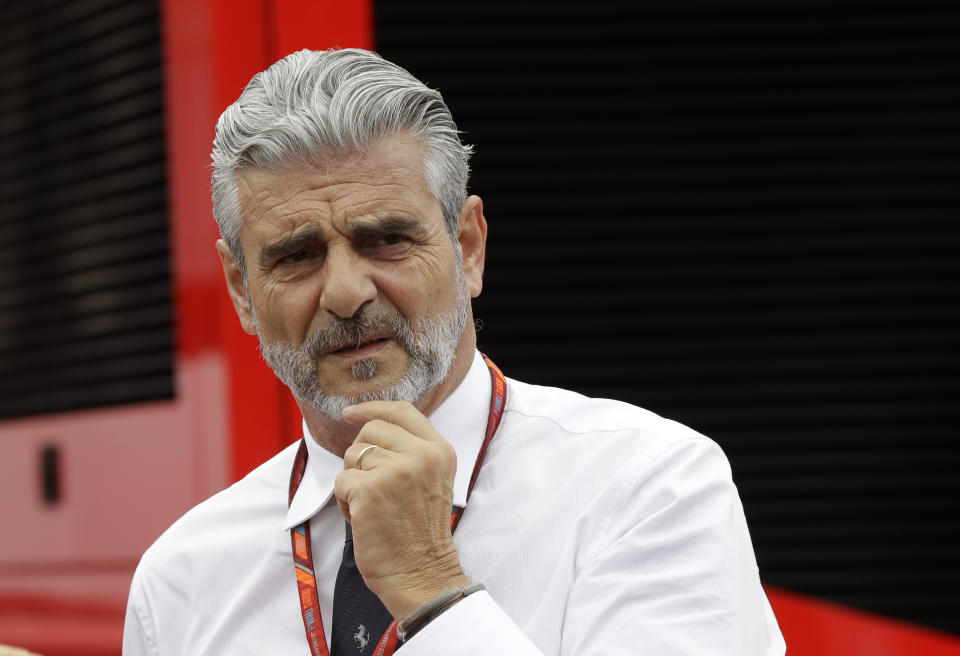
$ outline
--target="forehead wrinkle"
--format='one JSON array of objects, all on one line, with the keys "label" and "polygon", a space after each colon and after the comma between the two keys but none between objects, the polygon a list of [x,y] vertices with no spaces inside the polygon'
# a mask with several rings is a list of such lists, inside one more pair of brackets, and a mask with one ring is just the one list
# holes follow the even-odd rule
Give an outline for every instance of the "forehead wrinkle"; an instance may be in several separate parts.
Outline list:
[{"label": "forehead wrinkle", "polygon": [[[423,202],[442,208],[427,186],[422,167],[422,143],[408,135],[397,135],[375,144],[368,150],[319,164],[304,164],[281,169],[250,168],[239,172],[238,182],[242,187],[241,201],[245,218],[257,217],[256,223],[282,230],[292,230],[302,221],[329,222],[332,229],[343,234],[341,223],[346,224],[356,217],[387,212],[421,217],[429,213]],[[413,142],[418,156],[411,161],[398,147],[409,141]]]},{"label": "forehead wrinkle", "polygon": [[[297,191],[292,183],[281,185],[275,183],[276,174],[257,169],[241,170],[237,178],[237,184],[242,208],[245,215],[255,214],[257,209],[264,215],[270,214],[278,206],[288,201]],[[260,180],[249,180],[250,175],[260,178]],[[280,192],[287,192],[288,188],[292,193],[277,193]]]},{"label": "forehead wrinkle", "polygon": [[347,180],[315,185],[303,185],[289,193],[274,194],[264,193],[257,207],[263,217],[275,222],[278,218],[299,218],[305,215],[332,220],[341,219],[346,220],[384,209],[408,211],[419,206],[419,199],[412,198],[409,189],[399,182],[375,182]]},{"label": "forehead wrinkle", "polygon": [[[328,176],[339,174],[361,174],[367,177],[376,177],[384,172],[398,169],[415,174],[411,178],[419,181],[427,188],[424,169],[425,150],[423,138],[406,130],[376,139],[357,150],[326,159],[322,167]],[[410,152],[416,155],[411,159],[407,159]]]},{"label": "forehead wrinkle", "polygon": [[290,232],[305,224],[320,224],[330,221],[332,217],[333,209],[331,202],[323,198],[315,197],[304,199],[303,194],[319,190],[303,187],[291,193],[266,194],[264,198],[276,198],[277,202],[265,203],[260,203],[255,212],[246,216],[257,216],[256,225],[251,225],[255,230],[262,231],[266,230],[268,234],[275,231]]},{"label": "forehead wrinkle", "polygon": [[369,217],[373,220],[386,214],[398,215],[402,214],[414,217],[422,213],[418,211],[421,205],[416,199],[404,197],[400,195],[393,195],[381,197],[365,198],[353,196],[333,208],[336,215],[342,216],[346,224]]}]

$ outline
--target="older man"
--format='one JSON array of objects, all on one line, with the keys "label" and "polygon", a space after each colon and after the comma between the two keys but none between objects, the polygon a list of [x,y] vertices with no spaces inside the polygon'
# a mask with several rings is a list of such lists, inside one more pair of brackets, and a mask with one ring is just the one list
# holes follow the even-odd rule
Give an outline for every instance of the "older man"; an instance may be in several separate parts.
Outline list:
[{"label": "older man", "polygon": [[480,198],[466,195],[469,154],[441,97],[403,70],[367,51],[296,52],[255,77],[218,123],[213,153],[214,212],[224,238],[217,244],[231,298],[245,331],[258,335],[264,357],[295,396],[304,418],[304,438],[180,519],[145,553],[132,583],[124,641],[124,654],[410,654],[677,654],[782,655],[784,644],[762,590],[740,503],[725,459],[716,444],[689,429],[629,405],[504,379],[494,364],[477,353],[469,298],[481,292],[487,226]]}]

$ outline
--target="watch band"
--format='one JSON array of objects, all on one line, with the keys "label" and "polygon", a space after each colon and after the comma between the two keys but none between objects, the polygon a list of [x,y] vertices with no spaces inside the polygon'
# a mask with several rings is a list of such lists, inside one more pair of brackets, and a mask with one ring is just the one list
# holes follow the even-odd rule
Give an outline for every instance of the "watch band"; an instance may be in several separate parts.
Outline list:
[{"label": "watch band", "polygon": [[452,588],[436,596],[409,613],[399,624],[398,636],[403,640],[407,640],[431,621],[440,615],[457,602],[462,599],[478,591],[485,590],[485,586],[481,583],[474,583],[462,588],[458,587]]}]

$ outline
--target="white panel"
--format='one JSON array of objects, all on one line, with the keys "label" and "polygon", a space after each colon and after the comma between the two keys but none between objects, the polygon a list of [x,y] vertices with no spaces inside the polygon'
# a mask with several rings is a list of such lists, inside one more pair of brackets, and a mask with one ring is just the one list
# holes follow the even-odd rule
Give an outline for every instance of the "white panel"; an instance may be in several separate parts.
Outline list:
[{"label": "white panel", "polygon": [[[45,571],[55,571],[63,593],[73,575],[83,579],[100,570],[108,578],[118,571],[131,571],[144,549],[180,514],[226,484],[228,455],[225,368],[220,356],[211,355],[185,363],[177,377],[177,399],[172,402],[156,402],[14,420],[0,425],[0,594],[37,593],[36,585]],[[40,451],[45,444],[57,444],[61,452],[61,500],[50,506],[42,500],[40,473]]]}]

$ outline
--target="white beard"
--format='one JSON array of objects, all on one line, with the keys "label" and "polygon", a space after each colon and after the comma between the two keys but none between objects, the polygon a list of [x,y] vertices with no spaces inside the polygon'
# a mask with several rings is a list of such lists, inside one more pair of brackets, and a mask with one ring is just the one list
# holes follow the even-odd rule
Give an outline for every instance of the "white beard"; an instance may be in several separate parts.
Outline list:
[{"label": "white beard", "polygon": [[[469,303],[462,274],[458,278],[457,307],[451,311],[415,320],[413,328],[399,313],[389,312],[366,317],[362,313],[350,319],[340,319],[331,327],[314,333],[299,345],[283,342],[266,342],[261,335],[255,316],[262,355],[279,379],[287,385],[296,397],[313,405],[319,412],[332,419],[341,420],[343,409],[354,404],[375,400],[416,402],[427,391],[442,382],[448,375],[455,359],[455,352],[469,319]],[[361,343],[366,336],[385,331],[392,335],[409,356],[409,367],[399,382],[383,390],[367,392],[357,396],[326,394],[321,389],[317,363],[321,355],[334,346],[349,342]],[[377,376],[377,363],[373,358],[351,364],[351,373],[356,380],[367,380]]]}]

